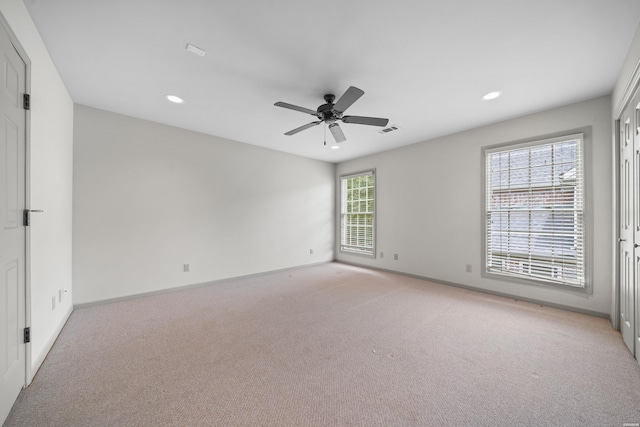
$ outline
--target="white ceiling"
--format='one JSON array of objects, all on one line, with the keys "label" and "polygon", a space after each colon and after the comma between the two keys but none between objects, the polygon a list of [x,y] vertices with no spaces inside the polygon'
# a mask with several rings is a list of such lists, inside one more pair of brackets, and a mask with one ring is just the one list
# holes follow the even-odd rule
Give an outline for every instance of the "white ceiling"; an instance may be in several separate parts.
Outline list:
[{"label": "white ceiling", "polygon": [[[418,142],[545,109],[610,94],[640,19],[640,2],[636,0],[354,0],[312,2],[305,0],[24,0],[73,99],[77,103],[330,162],[338,162]],[[382,128],[352,124],[340,124],[347,138],[339,150],[330,150],[333,140],[327,131],[327,146],[323,146],[324,126],[317,126],[290,137],[283,133],[314,120],[313,116],[273,106],[278,100],[316,110],[326,92],[339,96],[352,84],[366,92],[348,111],[349,115],[386,117],[401,130],[384,135],[377,133]],[[502,97],[488,103],[479,98],[493,89],[503,91]],[[171,104],[163,98],[167,93],[181,96],[186,102],[181,105]],[[208,52],[202,58],[185,49],[188,42]]]}]

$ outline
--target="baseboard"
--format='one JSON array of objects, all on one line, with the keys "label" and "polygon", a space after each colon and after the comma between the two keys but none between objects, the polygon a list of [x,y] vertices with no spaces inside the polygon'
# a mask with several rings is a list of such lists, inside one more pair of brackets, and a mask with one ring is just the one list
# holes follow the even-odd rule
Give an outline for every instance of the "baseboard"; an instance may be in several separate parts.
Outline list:
[{"label": "baseboard", "polygon": [[44,348],[38,356],[33,362],[30,367],[30,370],[27,375],[26,387],[30,384],[40,368],[54,344],[70,317],[73,311],[74,307],[71,305],[63,317],[62,321],[59,324],[45,344]]},{"label": "baseboard", "polygon": [[193,284],[179,286],[160,290],[141,293],[119,297],[85,303],[82,303],[74,305],[74,309],[79,309],[122,301],[162,294],[202,287],[210,286],[229,281],[260,276],[275,273],[300,269],[335,262],[335,260],[329,260],[320,262],[266,271],[244,275],[225,278],[217,280]]},{"label": "baseboard", "polygon": [[612,316],[608,315],[607,317],[609,321],[612,328],[612,329],[617,330],[619,330],[620,329],[616,327],[617,325],[615,324],[613,319]]},{"label": "baseboard", "polygon": [[396,274],[436,283],[468,290],[492,295],[541,305],[587,315],[611,320],[610,314],[560,304],[552,303],[547,301],[534,299],[506,293],[489,290],[468,285],[461,284],[428,277],[404,272],[364,265],[360,265],[356,263],[341,261],[335,261],[344,264],[374,270]]}]

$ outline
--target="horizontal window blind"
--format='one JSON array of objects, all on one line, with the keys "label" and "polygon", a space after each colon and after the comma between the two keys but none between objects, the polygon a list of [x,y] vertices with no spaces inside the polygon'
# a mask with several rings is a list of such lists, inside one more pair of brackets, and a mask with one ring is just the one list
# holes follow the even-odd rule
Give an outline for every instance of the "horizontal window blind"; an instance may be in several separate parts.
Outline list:
[{"label": "horizontal window blind", "polygon": [[583,135],[579,134],[557,139],[485,151],[486,189],[486,270],[490,272],[532,279],[581,288],[585,288],[585,273]]},{"label": "horizontal window blind", "polygon": [[345,176],[341,178],[341,250],[370,255],[375,254],[374,244],[375,204],[375,177],[372,170],[358,175]]}]

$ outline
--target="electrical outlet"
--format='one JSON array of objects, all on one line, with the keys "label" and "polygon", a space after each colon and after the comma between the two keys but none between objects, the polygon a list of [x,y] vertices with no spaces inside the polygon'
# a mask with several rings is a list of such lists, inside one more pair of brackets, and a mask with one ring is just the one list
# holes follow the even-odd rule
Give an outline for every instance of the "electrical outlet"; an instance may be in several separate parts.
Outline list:
[{"label": "electrical outlet", "polygon": [[186,272],[190,272],[190,264],[183,264],[183,271]]},{"label": "electrical outlet", "polygon": [[380,254],[380,258],[383,259],[384,257],[384,252],[381,251]]},{"label": "electrical outlet", "polygon": [[56,304],[56,299],[55,294],[52,298],[52,310],[55,310]]},{"label": "electrical outlet", "polygon": [[310,255],[313,255],[313,250],[311,247],[309,251]]},{"label": "electrical outlet", "polygon": [[394,260],[396,260],[396,262],[399,258],[399,256],[396,252],[394,255]]},{"label": "electrical outlet", "polygon": [[58,302],[61,302],[62,300],[62,289],[59,289],[58,292]]},{"label": "electrical outlet", "polygon": [[470,264],[466,264],[466,271],[467,273],[471,273],[472,271],[472,265]]}]

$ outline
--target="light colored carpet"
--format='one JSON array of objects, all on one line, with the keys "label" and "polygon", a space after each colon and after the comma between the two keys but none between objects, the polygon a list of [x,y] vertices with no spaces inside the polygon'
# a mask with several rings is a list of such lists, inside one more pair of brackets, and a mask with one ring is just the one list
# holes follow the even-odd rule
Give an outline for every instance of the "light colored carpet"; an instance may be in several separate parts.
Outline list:
[{"label": "light colored carpet", "polygon": [[407,277],[332,263],[75,310],[29,389],[22,391],[5,426],[361,426],[617,426],[640,422],[640,368],[623,345],[620,334],[612,330],[607,320],[431,283]]}]

